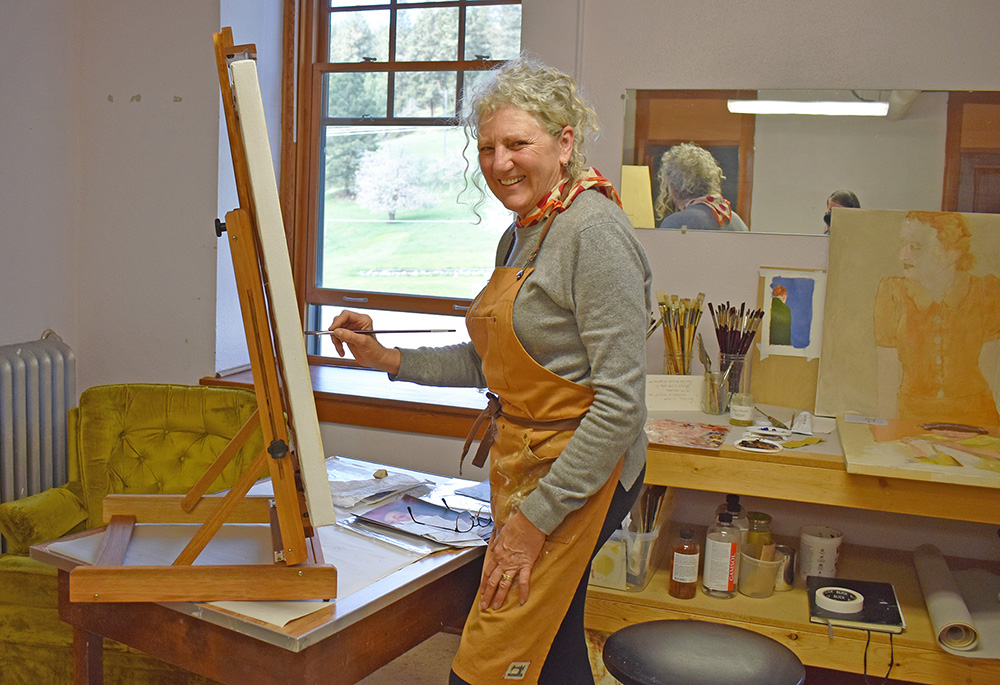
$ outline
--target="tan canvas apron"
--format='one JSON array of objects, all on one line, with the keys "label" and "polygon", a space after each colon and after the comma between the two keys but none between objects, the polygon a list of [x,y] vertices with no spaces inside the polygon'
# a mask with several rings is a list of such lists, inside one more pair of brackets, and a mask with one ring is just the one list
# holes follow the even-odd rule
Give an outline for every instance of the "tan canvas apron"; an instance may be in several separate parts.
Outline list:
[{"label": "tan canvas apron", "polygon": [[[530,266],[552,222],[550,218],[526,268],[499,267],[470,308],[467,319],[470,336],[483,361],[482,368],[489,388],[498,398],[491,401],[491,410],[499,409],[490,454],[491,505],[497,533],[515,509],[537,485],[572,437],[573,428],[593,403],[593,390],[557,376],[533,360],[519,343],[513,328],[512,313],[515,296],[532,271]],[[581,507],[568,515],[546,540],[531,575],[529,600],[521,606],[515,579],[502,608],[481,610],[477,596],[463,631],[459,650],[452,666],[456,674],[473,685],[516,681],[536,683],[549,649],[592,554],[619,478],[621,459],[606,484]]]}]

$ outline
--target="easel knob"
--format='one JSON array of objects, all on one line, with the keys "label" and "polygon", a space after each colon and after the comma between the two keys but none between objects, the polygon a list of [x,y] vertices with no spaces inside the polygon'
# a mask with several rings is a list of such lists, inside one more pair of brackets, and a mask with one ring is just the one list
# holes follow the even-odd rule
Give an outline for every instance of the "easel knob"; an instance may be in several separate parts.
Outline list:
[{"label": "easel knob", "polygon": [[270,456],[275,459],[279,459],[284,458],[288,451],[288,447],[286,443],[279,439],[275,439],[270,444],[267,449]]},{"label": "easel knob", "polygon": [[215,230],[217,237],[221,237],[224,232],[226,232],[226,223],[221,220],[217,218],[215,221]]}]

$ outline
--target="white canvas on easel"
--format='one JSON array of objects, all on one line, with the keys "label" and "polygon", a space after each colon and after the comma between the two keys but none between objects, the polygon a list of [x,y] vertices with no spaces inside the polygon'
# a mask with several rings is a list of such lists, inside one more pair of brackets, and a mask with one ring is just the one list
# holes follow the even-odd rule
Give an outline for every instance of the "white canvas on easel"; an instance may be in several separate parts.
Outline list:
[{"label": "white canvas on easel", "polygon": [[262,256],[267,276],[275,342],[280,360],[294,440],[293,448],[298,456],[310,518],[314,527],[335,523],[335,514],[325,466],[325,457],[303,338],[303,328],[299,314],[264,114],[255,61],[251,59],[235,60],[230,65],[233,82],[233,94],[243,138]]}]

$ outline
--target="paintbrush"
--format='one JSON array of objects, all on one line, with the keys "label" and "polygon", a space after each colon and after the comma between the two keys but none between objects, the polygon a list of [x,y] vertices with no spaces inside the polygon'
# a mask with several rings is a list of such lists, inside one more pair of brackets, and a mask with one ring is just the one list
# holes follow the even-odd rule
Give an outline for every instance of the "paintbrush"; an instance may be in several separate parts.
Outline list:
[{"label": "paintbrush", "polygon": [[756,411],[757,411],[770,421],[771,424],[777,428],[788,429],[787,425],[773,417],[767,414],[755,406]]},{"label": "paintbrush", "polygon": [[[352,330],[351,332],[361,335],[400,334],[413,333],[454,333],[455,329],[389,329],[385,330]],[[325,331],[305,331],[304,334],[321,336],[324,335],[331,335],[335,332],[329,329]]]}]

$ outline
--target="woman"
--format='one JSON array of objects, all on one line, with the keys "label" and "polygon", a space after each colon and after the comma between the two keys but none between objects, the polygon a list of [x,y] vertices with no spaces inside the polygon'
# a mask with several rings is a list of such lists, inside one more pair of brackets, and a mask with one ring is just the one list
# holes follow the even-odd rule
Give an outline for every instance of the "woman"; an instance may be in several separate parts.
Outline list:
[{"label": "woman", "polygon": [[825,212],[823,216],[825,227],[824,234],[829,234],[830,229],[832,209],[836,207],[851,208],[860,208],[860,203],[855,193],[849,190],[842,189],[833,192],[828,198]]},{"label": "woman", "polygon": [[918,422],[939,421],[991,426],[1000,424],[993,392],[986,379],[994,377],[992,368],[984,376],[980,356],[985,343],[1000,338],[1000,282],[995,275],[975,276],[969,274],[976,260],[970,249],[971,234],[962,214],[911,210],[907,214],[900,233],[902,244],[899,254],[904,276],[882,278],[877,292],[874,313],[880,411],[885,418]]},{"label": "woman", "polygon": [[[692,143],[683,143],[672,147],[663,154],[659,174],[660,188],[656,206],[657,216],[664,216],[659,228],[685,228],[693,230],[749,231],[747,224],[731,209],[729,201],[722,196],[721,185],[724,176],[721,168],[709,152]],[[676,211],[668,214],[671,204]]]},{"label": "woman", "polygon": [[[339,353],[346,342],[359,363],[389,372],[394,379],[440,385],[489,387],[491,400],[481,419],[491,421],[482,444],[490,446],[491,508],[496,527],[484,561],[479,599],[472,607],[453,666],[451,683],[534,682],[593,682],[582,620],[591,558],[625,517],[640,492],[645,463],[645,330],[651,308],[651,271],[611,183],[586,165],[580,145],[596,128],[595,113],[583,103],[571,77],[522,57],[504,65],[472,99],[465,125],[468,137],[476,139],[480,171],[490,191],[517,216],[498,246],[495,272],[466,315],[471,344],[411,350],[389,349],[351,329],[372,329],[371,318],[345,310],[330,324]],[[473,463],[481,465],[486,455],[482,446]]]},{"label": "woman", "polygon": [[791,345],[791,309],[787,303],[788,291],[784,285],[773,285],[772,290],[772,299],[770,313],[769,337],[768,342],[772,345]]}]

